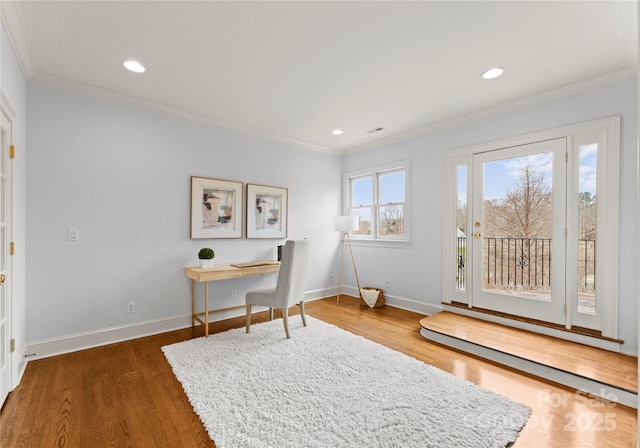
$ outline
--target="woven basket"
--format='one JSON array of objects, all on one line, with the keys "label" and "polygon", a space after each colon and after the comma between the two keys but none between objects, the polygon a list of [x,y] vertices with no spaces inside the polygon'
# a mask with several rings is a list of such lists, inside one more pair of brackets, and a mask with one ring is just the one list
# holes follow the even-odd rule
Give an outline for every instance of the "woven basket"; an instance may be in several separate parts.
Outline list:
[{"label": "woven basket", "polygon": [[[371,308],[376,308],[381,307],[385,305],[385,299],[383,290],[378,288],[372,287],[364,287],[360,289],[363,290],[374,290],[378,292],[378,296],[376,301],[373,307]],[[369,306],[364,300],[361,294],[360,296],[360,306],[362,306],[369,307]]]}]

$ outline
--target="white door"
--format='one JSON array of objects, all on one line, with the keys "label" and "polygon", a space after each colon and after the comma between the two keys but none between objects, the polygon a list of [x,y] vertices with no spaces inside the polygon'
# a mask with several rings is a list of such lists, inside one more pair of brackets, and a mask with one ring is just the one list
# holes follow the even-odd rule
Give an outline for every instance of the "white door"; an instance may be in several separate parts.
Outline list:
[{"label": "white door", "polygon": [[0,258],[0,406],[3,404],[12,387],[12,364],[11,341],[12,334],[11,329],[11,301],[9,247],[11,239],[11,178],[11,163],[9,153],[11,142],[11,121],[3,109],[0,124]]},{"label": "white door", "polygon": [[564,282],[566,209],[566,138],[552,140],[477,154],[473,156],[473,180],[472,227],[469,232],[473,246],[473,283],[472,306],[565,325],[565,286]]}]

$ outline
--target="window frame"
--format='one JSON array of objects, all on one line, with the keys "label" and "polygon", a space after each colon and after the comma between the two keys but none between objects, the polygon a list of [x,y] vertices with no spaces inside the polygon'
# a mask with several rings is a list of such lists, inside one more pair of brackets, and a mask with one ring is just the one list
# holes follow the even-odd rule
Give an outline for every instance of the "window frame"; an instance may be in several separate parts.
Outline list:
[{"label": "window frame", "polygon": [[[356,209],[371,208],[371,235],[351,234],[351,241],[357,243],[401,244],[410,242],[410,160],[405,160],[343,173],[343,211],[345,215],[351,215],[352,210]],[[403,217],[404,237],[389,237],[381,236],[379,232],[379,215],[381,206],[402,205],[403,209]],[[396,172],[404,172],[404,202],[398,202],[381,204],[380,176],[392,174]],[[372,178],[372,205],[352,205],[353,194],[352,190],[353,180]]]}]

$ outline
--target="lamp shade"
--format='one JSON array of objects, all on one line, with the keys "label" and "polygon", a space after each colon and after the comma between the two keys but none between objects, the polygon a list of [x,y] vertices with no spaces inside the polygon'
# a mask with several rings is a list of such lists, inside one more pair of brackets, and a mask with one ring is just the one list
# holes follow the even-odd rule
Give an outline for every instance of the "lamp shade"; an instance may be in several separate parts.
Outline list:
[{"label": "lamp shade", "polygon": [[337,216],[335,219],[335,230],[338,231],[344,232],[358,230],[359,226],[359,216]]}]

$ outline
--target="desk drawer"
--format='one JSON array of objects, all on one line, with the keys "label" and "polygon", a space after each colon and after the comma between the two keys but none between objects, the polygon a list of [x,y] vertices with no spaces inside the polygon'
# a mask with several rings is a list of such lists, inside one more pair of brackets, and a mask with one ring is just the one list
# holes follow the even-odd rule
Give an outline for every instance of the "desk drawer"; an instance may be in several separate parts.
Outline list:
[{"label": "desk drawer", "polygon": [[261,266],[247,267],[242,269],[243,275],[244,277],[262,275],[276,273],[279,271],[279,265],[263,265]]}]

